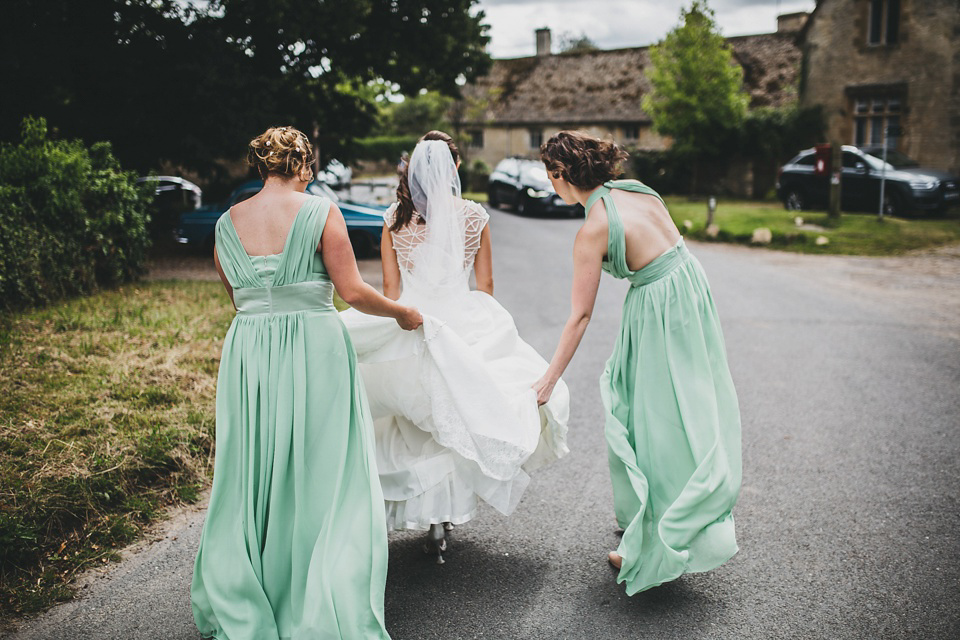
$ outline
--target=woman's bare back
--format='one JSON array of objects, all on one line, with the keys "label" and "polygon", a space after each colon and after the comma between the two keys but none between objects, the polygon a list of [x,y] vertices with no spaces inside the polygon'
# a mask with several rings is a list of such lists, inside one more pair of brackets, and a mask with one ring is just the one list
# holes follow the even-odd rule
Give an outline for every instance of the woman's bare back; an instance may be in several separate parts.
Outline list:
[{"label": "woman's bare back", "polygon": [[[623,225],[626,248],[626,261],[629,269],[635,271],[645,266],[677,243],[681,236],[664,204],[655,196],[616,189],[612,189],[611,195]],[[602,207],[602,201],[598,201],[598,205]]]},{"label": "woman's bare back", "polygon": [[252,256],[265,256],[283,253],[287,238],[298,213],[303,205],[311,197],[304,193],[287,189],[275,191],[271,189],[259,193],[250,198],[231,207],[228,213],[246,252]]}]

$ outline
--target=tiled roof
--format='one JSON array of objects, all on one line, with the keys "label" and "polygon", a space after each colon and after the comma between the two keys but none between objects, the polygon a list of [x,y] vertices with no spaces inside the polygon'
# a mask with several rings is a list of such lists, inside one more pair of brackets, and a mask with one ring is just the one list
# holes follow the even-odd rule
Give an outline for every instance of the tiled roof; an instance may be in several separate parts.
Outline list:
[{"label": "tiled roof", "polygon": [[[649,122],[650,118],[641,108],[641,97],[652,88],[645,72],[650,66],[648,46],[633,48],[495,60],[490,73],[464,88],[460,106],[463,123],[531,124],[536,123],[574,124],[627,122]],[[781,106],[796,101],[801,55],[793,34],[775,33],[728,38],[735,59],[744,68],[744,85],[751,98],[750,107]]]}]

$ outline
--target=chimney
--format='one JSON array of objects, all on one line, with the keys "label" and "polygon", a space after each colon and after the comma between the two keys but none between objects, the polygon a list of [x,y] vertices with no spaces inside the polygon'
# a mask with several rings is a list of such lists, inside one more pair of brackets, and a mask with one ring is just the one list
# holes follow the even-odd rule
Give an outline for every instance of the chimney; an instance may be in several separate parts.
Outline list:
[{"label": "chimney", "polygon": [[551,55],[552,41],[550,28],[545,27],[535,30],[536,40],[536,56],[547,56]]},{"label": "chimney", "polygon": [[785,14],[777,16],[777,33],[792,33],[801,31],[809,17],[809,12],[797,12],[795,13]]}]

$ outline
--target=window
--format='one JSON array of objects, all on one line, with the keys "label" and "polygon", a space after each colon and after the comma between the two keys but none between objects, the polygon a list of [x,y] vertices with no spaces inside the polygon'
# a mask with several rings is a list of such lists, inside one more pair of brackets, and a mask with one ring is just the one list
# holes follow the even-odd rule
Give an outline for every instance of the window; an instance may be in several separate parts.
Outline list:
[{"label": "window", "polygon": [[476,149],[482,149],[484,145],[484,137],[482,128],[468,131],[469,141],[469,147]]},{"label": "window", "polygon": [[623,126],[623,134],[624,140],[631,141],[635,141],[639,139],[640,135],[640,129],[639,125],[633,124],[628,124]]},{"label": "window", "polygon": [[883,145],[885,132],[888,138],[888,148],[896,148],[900,132],[900,122],[902,106],[902,98],[891,96],[887,97],[879,96],[877,97],[857,97],[854,102],[854,141],[855,146],[878,145]]},{"label": "window", "polygon": [[539,149],[543,142],[543,129],[529,129],[530,145],[530,149]]},{"label": "window", "polygon": [[867,42],[872,45],[894,44],[898,42],[899,36],[900,8],[900,0],[869,0],[869,8]]}]

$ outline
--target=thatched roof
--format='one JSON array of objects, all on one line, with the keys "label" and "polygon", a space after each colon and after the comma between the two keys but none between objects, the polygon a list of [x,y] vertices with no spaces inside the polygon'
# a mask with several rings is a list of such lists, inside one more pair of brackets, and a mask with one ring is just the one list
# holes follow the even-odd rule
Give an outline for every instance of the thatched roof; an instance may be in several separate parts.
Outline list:
[{"label": "thatched roof", "polygon": [[[648,46],[613,50],[601,50],[564,54],[495,60],[490,73],[464,88],[460,107],[464,124],[521,124],[550,123],[566,125],[594,123],[647,123],[651,120],[641,107],[641,99],[651,88],[645,72],[650,65]],[[773,33],[729,38],[735,59],[744,68],[744,85],[751,97],[750,107],[781,106],[796,101],[801,53],[795,42],[795,34]]]}]

